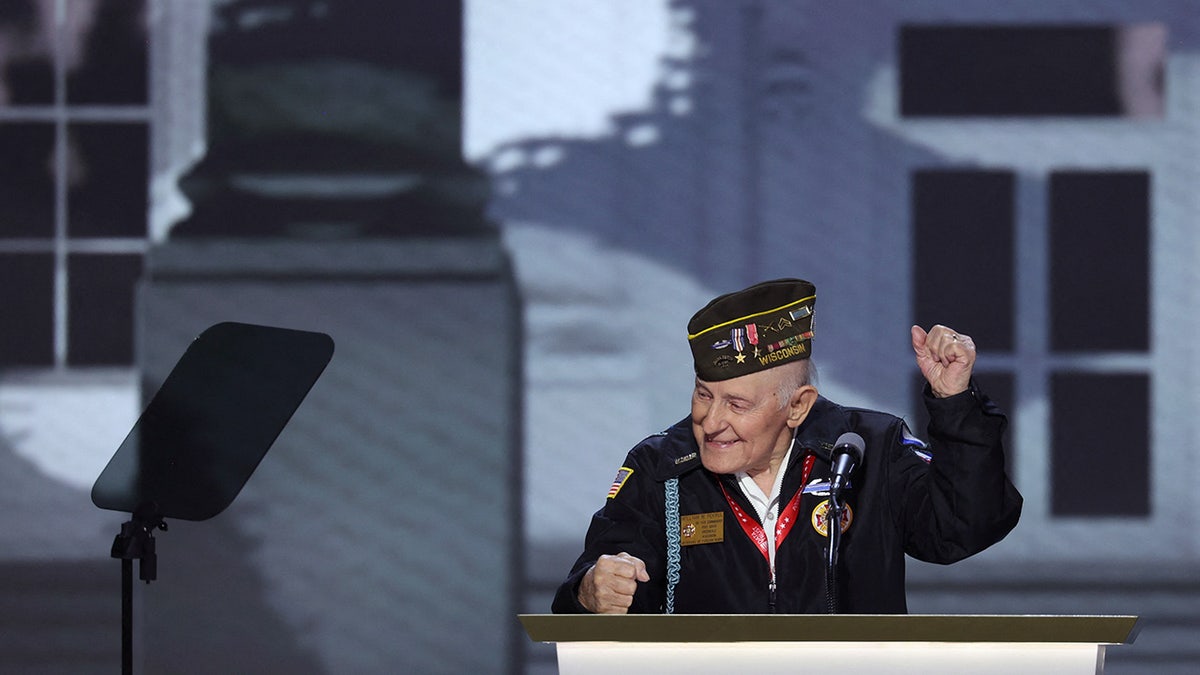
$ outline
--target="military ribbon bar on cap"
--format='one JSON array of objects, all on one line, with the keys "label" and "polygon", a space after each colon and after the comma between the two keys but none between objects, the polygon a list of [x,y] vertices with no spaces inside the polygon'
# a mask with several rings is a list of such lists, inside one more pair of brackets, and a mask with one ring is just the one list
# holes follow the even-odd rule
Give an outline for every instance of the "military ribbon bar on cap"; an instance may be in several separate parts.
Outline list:
[{"label": "military ribbon bar on cap", "polygon": [[812,327],[815,303],[815,285],[800,279],[779,279],[756,284],[742,290],[717,297],[693,316],[688,324],[689,340],[697,376],[703,381],[720,381],[756,372],[811,356]]}]

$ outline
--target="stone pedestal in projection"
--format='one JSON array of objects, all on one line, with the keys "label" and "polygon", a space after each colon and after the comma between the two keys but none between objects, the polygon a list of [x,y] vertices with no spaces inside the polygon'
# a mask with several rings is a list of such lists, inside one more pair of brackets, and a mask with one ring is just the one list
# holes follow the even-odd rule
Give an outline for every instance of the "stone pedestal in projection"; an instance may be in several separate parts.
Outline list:
[{"label": "stone pedestal in projection", "polygon": [[325,332],[337,345],[330,365],[231,507],[207,523],[170,522],[170,531],[159,535],[159,582],[138,590],[144,608],[136,623],[147,672],[505,672],[513,662],[520,560],[520,314],[508,259],[496,236],[327,242],[213,239],[174,241],[149,252],[147,278],[141,290],[138,356],[146,398],[154,393],[192,338],[214,322],[235,321]]}]

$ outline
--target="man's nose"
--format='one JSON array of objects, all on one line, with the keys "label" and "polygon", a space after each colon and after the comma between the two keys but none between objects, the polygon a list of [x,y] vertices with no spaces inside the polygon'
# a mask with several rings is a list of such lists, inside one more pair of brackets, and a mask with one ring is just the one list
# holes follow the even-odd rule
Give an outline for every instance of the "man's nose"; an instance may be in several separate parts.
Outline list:
[{"label": "man's nose", "polygon": [[714,402],[713,404],[709,405],[705,412],[701,425],[702,428],[706,434],[714,433],[722,429],[725,425],[724,415],[722,411],[722,406]]}]

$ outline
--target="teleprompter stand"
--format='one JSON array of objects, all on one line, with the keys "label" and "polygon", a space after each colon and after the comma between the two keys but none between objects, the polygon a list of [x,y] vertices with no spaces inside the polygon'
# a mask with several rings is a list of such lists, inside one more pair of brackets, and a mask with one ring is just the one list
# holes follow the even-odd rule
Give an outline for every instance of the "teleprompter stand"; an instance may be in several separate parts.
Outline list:
[{"label": "teleprompter stand", "polygon": [[166,518],[202,521],[219,514],[233,501],[324,370],[333,354],[333,340],[325,334],[226,321],[207,328],[192,342],[163,383],[93,486],[91,499],[100,508],[131,513],[113,542],[111,556],[122,561],[122,673],[132,674],[132,561],[140,561],[139,578],[147,584],[158,576],[154,532],[167,529]]}]

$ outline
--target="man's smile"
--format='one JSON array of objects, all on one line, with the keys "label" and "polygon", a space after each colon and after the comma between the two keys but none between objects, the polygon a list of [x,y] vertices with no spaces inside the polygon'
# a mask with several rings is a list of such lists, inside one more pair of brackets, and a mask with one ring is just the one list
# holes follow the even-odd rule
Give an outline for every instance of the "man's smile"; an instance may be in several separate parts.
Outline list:
[{"label": "man's smile", "polygon": [[717,449],[727,449],[740,441],[740,439],[721,440],[706,436],[705,439],[705,445]]}]

